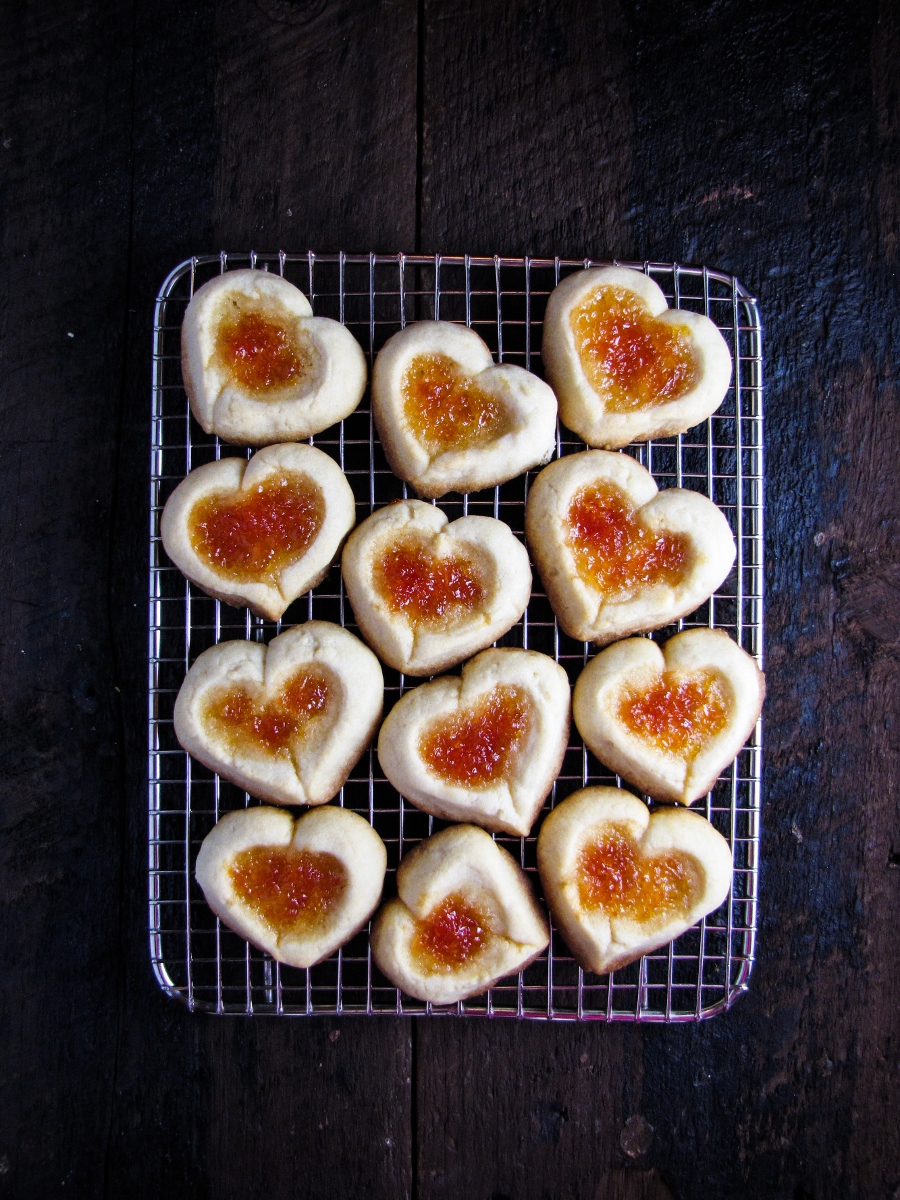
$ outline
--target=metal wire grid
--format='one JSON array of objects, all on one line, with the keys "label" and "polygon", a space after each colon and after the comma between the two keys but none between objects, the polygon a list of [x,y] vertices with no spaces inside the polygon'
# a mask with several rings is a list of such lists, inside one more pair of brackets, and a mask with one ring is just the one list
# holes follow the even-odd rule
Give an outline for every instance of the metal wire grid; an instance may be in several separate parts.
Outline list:
[{"label": "metal wire grid", "polygon": [[[366,931],[310,971],[284,967],[246,943],[212,916],[192,875],[198,846],[221,813],[257,802],[186,756],[174,737],[171,711],[184,674],[200,652],[224,638],[270,639],[286,627],[315,617],[355,628],[337,565],[319,587],[295,602],[277,625],[221,604],[187,583],[166,557],[159,540],[159,518],[170,492],[191,468],[224,455],[250,455],[204,434],[189,413],[180,371],[180,325],[193,289],[218,272],[248,265],[281,273],[307,293],[316,314],[339,318],[357,337],[371,360],[390,335],[410,320],[430,317],[464,322],[479,331],[498,359],[541,372],[541,326],[548,294],[565,273],[596,264],[589,260],[353,255],[227,254],[193,257],[170,272],[157,297],[153,337],[149,648],[149,920],[151,961],[161,987],[193,1009],[217,1013],[294,1015],[363,1013],[487,1015],[556,1020],[694,1021],[722,1012],[746,989],[755,954],[761,779],[761,728],[705,799],[696,805],[729,840],[736,860],[732,893],[722,907],[672,944],[603,978],[581,972],[555,930],[547,952],[518,976],[505,979],[480,998],[441,1008],[411,999],[390,985],[373,964]],[[726,401],[710,420],[682,435],[628,448],[662,486],[690,487],[713,499],[727,516],[738,541],[735,569],[714,597],[676,627],[722,627],[761,663],[763,518],[761,329],[756,302],[735,278],[717,271],[674,264],[632,263],[658,282],[673,306],[707,313],[722,330],[734,356],[734,377]],[[407,804],[388,784],[370,747],[335,801],[368,817],[389,849],[386,894],[391,894],[397,865],[405,850],[443,824]],[[308,440],[338,461],[356,494],[358,519],[407,492],[389,469],[374,432],[367,395],[357,411],[338,426]],[[544,594],[536,590],[523,618],[498,644],[530,647],[554,656],[574,682],[593,649],[561,633]],[[492,490],[440,501],[451,520],[467,512],[499,516],[522,538],[525,500],[533,472]],[[583,747],[575,728],[548,808],[587,783],[621,784]],[[497,835],[537,884],[535,839]],[[407,686],[404,676],[386,668],[386,712]],[[560,455],[584,449],[583,443],[562,427],[556,445]],[[674,625],[653,635],[661,642],[677,630]]]}]

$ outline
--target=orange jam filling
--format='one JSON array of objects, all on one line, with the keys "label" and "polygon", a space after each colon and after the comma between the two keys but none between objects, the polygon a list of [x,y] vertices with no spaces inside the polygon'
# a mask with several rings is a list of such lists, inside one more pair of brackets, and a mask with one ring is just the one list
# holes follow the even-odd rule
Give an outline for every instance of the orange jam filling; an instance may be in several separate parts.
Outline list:
[{"label": "orange jam filling", "polygon": [[722,679],[712,671],[692,675],[666,671],[647,691],[624,693],[619,706],[619,718],[636,734],[650,741],[660,749],[690,760],[696,757],[706,742],[725,728],[729,714],[728,698]]},{"label": "orange jam filling", "polygon": [[324,499],[319,488],[305,475],[285,473],[266,480],[250,491],[207,496],[194,506],[189,519],[189,532],[193,549],[211,568],[240,582],[273,580],[281,570],[304,554],[320,529],[325,515]]},{"label": "orange jam filling", "polygon": [[459,895],[455,894],[447,897],[417,924],[411,947],[413,956],[426,972],[448,974],[468,963],[479,954],[491,935],[485,915]]},{"label": "orange jam filling", "polygon": [[376,566],[375,577],[378,588],[392,610],[406,615],[412,623],[447,623],[473,612],[486,598],[487,593],[474,562],[460,554],[436,558],[420,543],[411,539],[395,544],[385,552]]},{"label": "orange jam filling", "polygon": [[312,367],[311,353],[296,330],[296,319],[279,305],[272,303],[260,305],[230,297],[225,313],[216,330],[215,357],[219,364],[229,371],[234,381],[246,390],[257,394],[280,393],[301,383]]},{"label": "orange jam filling", "polygon": [[611,484],[600,483],[583,488],[571,499],[568,512],[571,545],[580,577],[587,583],[604,592],[621,592],[658,583],[665,583],[674,586],[681,582],[690,565],[690,541],[685,535],[651,532],[639,519],[636,510],[622,491]]},{"label": "orange jam filling", "polygon": [[343,896],[347,883],[347,872],[340,860],[328,853],[267,846],[253,846],[235,855],[229,869],[234,889],[243,902],[262,920],[278,933],[302,932],[324,924]]},{"label": "orange jam filling", "polygon": [[506,433],[510,427],[508,415],[502,405],[472,379],[462,374],[452,359],[442,353],[417,355],[408,366],[402,382],[405,416],[416,437],[431,449],[440,452],[450,449],[465,450]]},{"label": "orange jam filling", "polygon": [[591,910],[603,909],[611,918],[626,916],[636,920],[664,922],[674,917],[686,915],[703,884],[697,862],[689,855],[670,853],[638,858],[627,829],[613,825],[600,838],[587,844],[580,853],[576,865],[577,884],[582,907]]},{"label": "orange jam filling", "polygon": [[244,749],[289,758],[291,742],[309,731],[310,727],[326,710],[330,695],[329,683],[323,672],[304,668],[288,679],[275,696],[262,702],[242,685],[222,689],[214,693],[207,702],[204,715],[204,724],[218,734],[235,750]]},{"label": "orange jam filling", "polygon": [[528,733],[530,703],[528,695],[522,688],[498,685],[476,708],[439,722],[426,732],[420,743],[420,752],[425,762],[440,776],[451,783],[479,787],[489,786],[507,775]]},{"label": "orange jam filling", "polygon": [[604,286],[587,296],[571,313],[571,324],[579,357],[589,382],[611,412],[627,412],[678,399],[695,385],[699,371],[688,328],[661,322],[649,312],[643,301],[624,288]]}]

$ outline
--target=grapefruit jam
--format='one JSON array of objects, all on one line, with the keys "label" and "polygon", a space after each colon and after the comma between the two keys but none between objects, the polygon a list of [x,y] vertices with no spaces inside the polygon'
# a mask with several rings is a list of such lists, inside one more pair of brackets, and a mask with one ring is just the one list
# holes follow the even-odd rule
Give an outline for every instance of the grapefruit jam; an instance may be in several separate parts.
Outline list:
[{"label": "grapefruit jam", "polygon": [[485,916],[457,893],[447,897],[419,922],[412,941],[412,954],[426,972],[448,974],[470,962],[483,948],[490,935]]},{"label": "grapefruit jam", "polygon": [[262,920],[280,934],[307,929],[323,925],[342,897],[347,883],[347,872],[338,858],[327,853],[268,846],[253,846],[235,855],[229,869],[234,889],[244,903]]},{"label": "grapefruit jam", "polygon": [[710,671],[694,675],[666,672],[646,691],[624,693],[619,706],[619,718],[636,734],[649,740],[660,749],[690,760],[697,756],[706,741],[722,731],[728,721],[729,703],[721,678]]},{"label": "grapefruit jam", "polygon": [[276,696],[262,703],[241,685],[222,689],[212,695],[206,705],[204,725],[210,726],[234,749],[248,749],[289,758],[291,741],[305,733],[313,721],[324,713],[327,707],[330,689],[324,672],[303,668],[285,682]]},{"label": "grapefruit jam", "polygon": [[487,596],[474,562],[459,554],[436,557],[418,541],[408,539],[397,543],[383,554],[377,565],[375,575],[377,585],[392,611],[405,614],[413,624],[447,623],[476,609]]},{"label": "grapefruit jam", "polygon": [[208,496],[197,503],[190,514],[189,531],[193,549],[211,568],[240,582],[273,580],[283,568],[303,555],[321,527],[325,510],[322,492],[305,475],[284,473],[265,480],[251,491]]},{"label": "grapefruit jam", "polygon": [[577,886],[582,907],[591,910],[601,909],[612,918],[626,916],[641,921],[655,920],[661,923],[673,917],[686,914],[701,886],[701,877],[695,861],[688,855],[671,853],[639,858],[626,828],[612,824],[598,840],[585,844],[578,857],[576,867]]},{"label": "grapefruit jam", "polygon": [[583,580],[604,592],[617,593],[662,582],[674,586],[682,580],[689,565],[690,543],[685,535],[652,532],[640,521],[635,509],[620,488],[607,483],[599,483],[584,488],[575,494],[569,505],[568,520],[571,532],[570,541],[579,574]]},{"label": "grapefruit jam", "polygon": [[688,329],[660,321],[650,313],[642,300],[624,288],[605,286],[588,295],[571,313],[571,324],[579,357],[590,384],[612,412],[627,412],[674,400],[685,394],[696,383],[698,368]]},{"label": "grapefruit jam", "polygon": [[219,363],[226,368],[241,387],[264,398],[263,393],[278,393],[301,383],[311,368],[311,355],[296,331],[294,318],[279,305],[253,306],[232,300],[227,313],[219,322],[216,332],[215,356]]},{"label": "grapefruit jam", "polygon": [[498,686],[475,708],[436,723],[421,739],[420,752],[426,763],[440,776],[451,783],[476,787],[489,786],[506,775],[528,732],[530,703],[527,693],[519,687]]},{"label": "grapefruit jam", "polygon": [[418,440],[434,451],[465,450],[502,435],[509,430],[508,417],[502,405],[473,381],[461,373],[452,359],[442,353],[417,355],[410,363],[403,378],[404,412],[408,422]]}]

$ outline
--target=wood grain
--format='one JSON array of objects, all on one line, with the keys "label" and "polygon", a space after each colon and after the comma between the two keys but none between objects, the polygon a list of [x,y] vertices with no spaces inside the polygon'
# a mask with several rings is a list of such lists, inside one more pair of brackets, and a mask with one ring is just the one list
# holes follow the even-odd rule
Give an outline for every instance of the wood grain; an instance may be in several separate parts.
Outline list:
[{"label": "wood grain", "polygon": [[[900,244],[900,20],[890,0],[783,4],[770,0],[622,0],[469,4],[456,0],[144,0],[6,6],[0,69],[0,197],[2,219],[0,581],[0,907],[0,1197],[402,1197],[499,1200],[894,1197],[900,1187],[898,966],[900,562],[897,262]],[[670,257],[723,266],[759,293],[766,328],[768,681],[760,955],[749,993],[730,1013],[698,1027],[646,1029],[443,1021],[232,1020],[191,1017],[155,988],[146,951],[145,566],[150,316],[157,285],[175,262],[202,249],[410,249],[418,233],[425,250]]]},{"label": "wood grain", "polygon": [[[0,1196],[273,1196],[404,1195],[411,1175],[409,1023],[219,1022],[191,1016],[161,995],[149,971],[146,931],[146,564],[149,352],[152,299],[168,268],[192,251],[244,244],[289,245],[292,234],[279,201],[264,207],[257,178],[267,166],[302,204],[294,246],[322,245],[358,211],[361,244],[411,242],[415,231],[415,9],[405,5],[322,6],[309,22],[292,5],[288,23],[242,3],[198,6],[177,1],[124,8],[98,3],[81,12],[59,5],[13,19],[2,64],[5,174],[4,501],[0,507],[7,594],[2,608],[4,793],[3,1067],[0,1088]],[[395,74],[390,94],[372,95],[372,79],[390,50]],[[362,175],[393,183],[360,204]],[[367,155],[348,135],[365,109]],[[265,75],[270,108],[252,103],[260,71]],[[223,164],[237,176],[225,193]]]},{"label": "wood grain", "polygon": [[[420,1036],[418,1111],[431,1114],[420,1132],[419,1173],[422,1196],[591,1196],[602,1188],[590,1168],[622,1169],[624,1122],[638,1115],[654,1133],[642,1163],[657,1168],[675,1196],[890,1196],[899,1182],[897,1123],[883,1119],[888,1096],[897,1097],[897,956],[890,946],[900,873],[889,866],[897,843],[893,717],[897,687],[896,487],[888,464],[897,453],[896,367],[885,352],[898,320],[886,261],[896,254],[897,87],[888,68],[897,34],[893,10],[844,6],[651,2],[587,7],[520,4],[490,10],[427,5],[423,242],[447,253],[463,245],[512,254],[547,249],[547,232],[559,252],[701,262],[731,270],[759,292],[766,329],[768,497],[767,561],[769,674],[760,955],[749,995],[729,1015],[696,1028],[558,1031],[423,1026]],[[547,1098],[559,1113],[582,1111],[577,1047],[602,1066],[590,1115],[560,1155],[528,1147],[527,1114]],[[473,1117],[460,1105],[461,1094],[488,1099]]]},{"label": "wood grain", "polygon": [[[116,1081],[121,1094],[112,1135],[110,1196],[209,1195],[221,1200],[264,1194],[272,1199],[345,1195],[402,1196],[411,1186],[411,1040],[408,1022],[235,1021],[190,1016],[159,994],[150,978],[146,945],[143,716],[145,556],[142,547],[147,519],[149,320],[153,296],[165,274],[180,258],[202,249],[327,247],[350,229],[361,243],[389,244],[414,237],[415,103],[415,9],[400,3],[357,5],[330,2],[316,5],[221,3],[206,8],[177,3],[140,5],[136,40],[134,245],[130,303],[136,317],[128,357],[118,509],[116,599],[130,617],[117,633],[128,702],[130,807],[127,916],[123,947],[130,959]],[[373,92],[373,78],[390,52],[395,73],[389,90]],[[363,181],[373,176],[386,185],[363,194]],[[160,24],[182,34],[160,38]]]},{"label": "wood grain", "polygon": [[[588,5],[555,6],[522,2],[487,7],[425,3],[423,82],[422,248],[444,252],[584,254],[627,256],[633,251],[625,213],[633,150],[625,23],[619,7],[607,4],[601,21]],[[591,1200],[609,1171],[628,1161],[618,1143],[627,1119],[639,1111],[641,1089],[640,1030],[469,1023],[423,1022],[417,1031],[418,1188],[420,1197],[486,1196],[498,1200],[563,1195]]]},{"label": "wood grain", "polygon": [[[105,1145],[112,1114],[116,1043],[119,909],[122,823],[120,738],[108,616],[110,521],[125,304],[129,217],[131,48],[129,9],[106,11],[51,2],[37,6],[6,5],[0,60],[0,159],[2,163],[2,398],[0,404],[0,538],[3,566],[0,596],[0,769],[2,776],[0,819],[0,1022],[4,1046],[0,1067],[0,1195],[62,1195],[76,1183],[84,1197],[102,1195]],[[94,69],[97,54],[105,60],[103,75]]]}]

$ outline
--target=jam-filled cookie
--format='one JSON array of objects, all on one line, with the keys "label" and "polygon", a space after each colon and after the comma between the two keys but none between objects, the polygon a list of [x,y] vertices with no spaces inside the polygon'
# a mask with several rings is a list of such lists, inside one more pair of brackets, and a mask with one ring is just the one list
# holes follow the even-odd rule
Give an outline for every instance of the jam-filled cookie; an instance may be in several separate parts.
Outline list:
[{"label": "jam-filled cookie", "polygon": [[467,516],[450,523],[443,511],[422,501],[408,499],[378,510],[354,530],[344,548],[342,562],[344,584],[361,632],[386,664],[400,671],[419,676],[432,674],[457,664],[503,635],[522,616],[531,594],[531,574],[527,552],[505,523],[490,517]]},{"label": "jam-filled cookie", "polygon": [[708,317],[687,310],[671,309],[657,284],[641,272],[629,268],[609,267],[580,271],[566,277],[550,295],[543,326],[542,356],[548,378],[558,398],[561,420],[591,446],[614,449],[635,441],[668,436],[684,431],[706,419],[721,405],[731,381],[732,357],[719,329]]},{"label": "jam-filled cookie", "polygon": [[600,974],[617,970],[650,951],[668,943],[722,904],[730,892],[733,869],[729,844],[704,817],[683,808],[657,810],[651,814],[646,806],[629,792],[617,788],[593,787],[576,792],[551,812],[542,825],[537,844],[538,867],[545,897],[556,923],[578,962],[587,970]]},{"label": "jam-filled cookie", "polygon": [[549,927],[524,873],[514,859],[483,830],[468,824],[450,827],[418,844],[401,862],[397,872],[398,897],[387,902],[373,921],[371,936],[372,954],[380,970],[401,990],[418,999],[444,1005],[479,994],[507,975],[524,970],[549,944]]},{"label": "jam-filled cookie", "polygon": [[372,380],[372,409],[379,436],[392,471],[424,497],[439,497],[450,491],[466,493],[505,482],[551,457],[555,444],[557,405],[553,390],[538,377],[520,367],[508,364],[494,365],[489,348],[473,329],[449,322],[423,321],[409,325],[391,337],[376,358]]},{"label": "jam-filled cookie", "polygon": [[546,655],[522,649],[487,649],[464,665],[461,677],[445,676],[406,692],[383,723],[378,740],[378,759],[387,778],[404,797],[428,813],[454,821],[470,821],[490,829],[526,836],[559,772],[568,741],[570,697],[568,678],[564,670]]},{"label": "jam-filled cookie", "polygon": [[329,805],[296,818],[284,810],[257,806],[225,815],[204,839],[196,861],[196,878],[212,911],[230,928],[277,960],[294,967],[307,968],[328,957],[364,927],[377,906],[382,892],[387,860],[384,842],[364,818],[348,810]]},{"label": "jam-filled cookie", "polygon": [[604,644],[629,634],[656,629],[691,613],[726,579],[736,557],[735,542],[726,518],[714,503],[694,491],[672,488],[659,492],[651,474],[626,454],[594,450],[566,456],[543,469],[530,489],[526,510],[526,536],[550,602],[564,631],[576,639]]},{"label": "jam-filled cookie", "polygon": [[174,707],[174,732],[185,750],[208,768],[258,797],[284,804],[324,804],[338,792],[377,729],[383,706],[383,675],[377,658],[357,637],[336,625],[313,620],[279,635],[268,645],[250,641],[230,641],[217,644],[201,654],[187,673]]},{"label": "jam-filled cookie", "polygon": [[633,638],[608,647],[591,660],[580,675],[575,688],[573,706],[575,722],[587,746],[608,767],[654,797],[688,805],[709,792],[723,769],[735,758],[757,723],[765,693],[765,678],[755,662],[722,630],[699,628],[677,634],[660,647],[647,638]]},{"label": "jam-filled cookie", "polygon": [[311,305],[302,292],[280,276],[260,270],[227,271],[199,288],[188,305],[182,328],[182,373],[191,408],[202,429],[235,444],[264,445],[306,438],[342,420],[358,406],[366,386],[367,369],[362,349],[349,331],[336,320],[313,316]]},{"label": "jam-filled cookie", "polygon": [[195,468],[175,489],[162,512],[161,531],[163,545],[170,558],[190,580],[215,597],[233,605],[246,605],[256,614],[277,621],[292,601],[324,578],[355,521],[355,501],[349,483],[337,464],[326,454],[306,444],[289,443],[260,449],[250,460],[228,457]]}]

